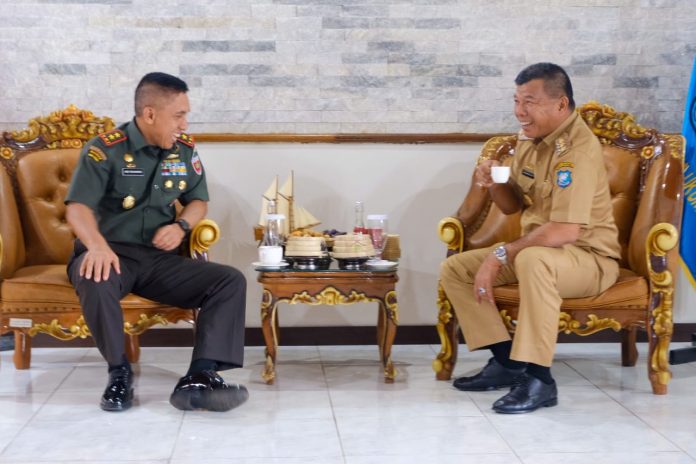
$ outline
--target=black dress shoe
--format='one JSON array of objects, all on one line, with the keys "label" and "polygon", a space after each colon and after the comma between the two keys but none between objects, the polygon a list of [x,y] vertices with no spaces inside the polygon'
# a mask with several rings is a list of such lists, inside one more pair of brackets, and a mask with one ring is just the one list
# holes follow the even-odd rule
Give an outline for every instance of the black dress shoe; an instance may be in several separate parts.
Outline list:
[{"label": "black dress shoe", "polygon": [[104,411],[123,411],[131,407],[133,398],[133,387],[132,389],[133,376],[132,371],[127,367],[121,367],[109,371],[109,381],[107,386],[101,399],[100,406]]},{"label": "black dress shoe", "polygon": [[214,371],[208,369],[198,373],[182,377],[179,381],[170,397],[170,403],[179,410],[204,410],[224,412],[241,405],[249,398],[248,390],[243,385],[235,384],[229,385]]},{"label": "black dress shoe", "polygon": [[508,394],[497,400],[493,405],[493,410],[498,413],[511,414],[531,412],[541,407],[550,407],[558,405],[556,383],[547,384],[537,378],[527,374],[524,374]]},{"label": "black dress shoe", "polygon": [[456,388],[463,391],[485,391],[503,388],[507,388],[513,385],[516,378],[525,372],[525,368],[513,369],[508,368],[498,363],[494,358],[490,358],[487,365],[476,375],[468,377],[461,377],[454,380],[453,385]]}]

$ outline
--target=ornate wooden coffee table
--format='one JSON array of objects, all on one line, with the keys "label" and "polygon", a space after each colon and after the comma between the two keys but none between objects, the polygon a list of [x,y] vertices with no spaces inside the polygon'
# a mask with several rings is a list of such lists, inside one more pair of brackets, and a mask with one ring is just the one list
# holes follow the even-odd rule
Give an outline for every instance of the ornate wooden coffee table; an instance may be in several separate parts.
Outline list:
[{"label": "ornate wooden coffee table", "polygon": [[277,312],[279,303],[318,305],[349,305],[361,302],[377,302],[379,306],[377,329],[377,339],[386,383],[392,383],[397,373],[391,359],[391,349],[396,333],[398,322],[398,309],[395,285],[398,280],[396,269],[386,270],[342,270],[338,269],[320,270],[296,270],[291,268],[271,271],[258,268],[258,281],[264,286],[261,307],[262,329],[266,345],[266,362],[262,377],[267,384],[272,384],[276,378],[275,367],[278,348],[279,330]]}]

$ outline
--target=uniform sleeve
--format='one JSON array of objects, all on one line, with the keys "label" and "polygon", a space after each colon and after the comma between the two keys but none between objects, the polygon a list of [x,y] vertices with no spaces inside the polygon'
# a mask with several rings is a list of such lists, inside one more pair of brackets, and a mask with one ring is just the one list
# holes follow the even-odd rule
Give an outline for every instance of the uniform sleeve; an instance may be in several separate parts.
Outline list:
[{"label": "uniform sleeve", "polygon": [[192,174],[189,178],[189,187],[179,198],[179,200],[184,206],[194,200],[209,201],[205,170],[199,157],[197,150],[194,149],[189,168]]},{"label": "uniform sleeve", "polygon": [[85,146],[80,154],[78,162],[73,174],[70,186],[64,201],[66,204],[72,202],[84,204],[96,211],[101,200],[104,196],[109,182],[110,169],[108,159],[103,150],[96,146],[92,145]]},{"label": "uniform sleeve", "polygon": [[554,160],[551,174],[552,186],[551,190],[552,200],[550,220],[556,222],[572,223],[585,225],[590,223],[593,200],[597,187],[598,179],[592,156],[581,147],[579,147]]}]

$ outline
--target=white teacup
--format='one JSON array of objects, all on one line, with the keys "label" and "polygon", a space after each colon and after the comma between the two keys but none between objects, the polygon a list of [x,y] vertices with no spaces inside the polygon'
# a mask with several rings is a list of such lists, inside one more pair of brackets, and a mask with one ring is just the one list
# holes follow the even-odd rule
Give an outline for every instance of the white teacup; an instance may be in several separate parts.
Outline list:
[{"label": "white teacup", "polygon": [[281,246],[259,246],[258,251],[259,261],[265,265],[279,264],[282,260],[283,256],[283,250]]},{"label": "white teacup", "polygon": [[491,177],[495,183],[506,183],[510,176],[510,166],[491,166]]}]

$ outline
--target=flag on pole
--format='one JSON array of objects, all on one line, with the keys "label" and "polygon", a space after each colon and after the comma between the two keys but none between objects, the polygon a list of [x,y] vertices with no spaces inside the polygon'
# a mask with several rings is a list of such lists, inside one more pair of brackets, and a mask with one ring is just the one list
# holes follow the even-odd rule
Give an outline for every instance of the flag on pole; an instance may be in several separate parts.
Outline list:
[{"label": "flag on pole", "polygon": [[696,60],[695,60],[688,92],[682,132],[686,140],[685,155],[684,190],[684,207],[681,231],[680,254],[684,270],[692,285],[696,288],[696,246],[693,239],[696,234],[696,149]]}]

